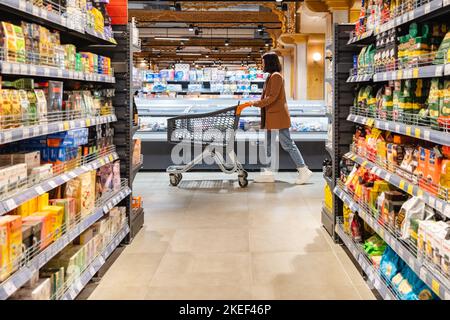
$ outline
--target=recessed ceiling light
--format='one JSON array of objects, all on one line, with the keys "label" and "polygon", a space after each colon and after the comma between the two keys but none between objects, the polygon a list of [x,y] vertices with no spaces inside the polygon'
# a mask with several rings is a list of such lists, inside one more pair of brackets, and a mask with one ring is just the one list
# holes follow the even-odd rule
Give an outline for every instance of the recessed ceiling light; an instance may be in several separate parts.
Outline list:
[{"label": "recessed ceiling light", "polygon": [[261,32],[262,30],[263,32],[263,25],[258,25],[258,27],[257,31]]},{"label": "recessed ceiling light", "polygon": [[182,38],[170,37],[156,37],[153,39],[158,40],[162,40],[179,41],[187,41],[190,39],[186,38]]},{"label": "recessed ceiling light", "polygon": [[189,27],[189,31],[192,31],[190,32],[194,31],[194,25],[190,24]]},{"label": "recessed ceiling light", "polygon": [[225,46],[229,46],[229,40],[227,40],[229,39],[225,40]]}]

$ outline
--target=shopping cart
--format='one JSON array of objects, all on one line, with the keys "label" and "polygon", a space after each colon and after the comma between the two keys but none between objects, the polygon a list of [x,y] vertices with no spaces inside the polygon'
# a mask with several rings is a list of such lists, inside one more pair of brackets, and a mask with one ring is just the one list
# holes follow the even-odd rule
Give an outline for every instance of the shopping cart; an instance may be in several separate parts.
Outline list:
[{"label": "shopping cart", "polygon": [[[252,105],[248,103],[246,103],[207,113],[182,115],[170,118],[167,121],[168,142],[175,144],[184,143],[189,147],[196,145],[201,145],[203,149],[201,153],[188,163],[184,165],[172,165],[167,168],[172,186],[177,186],[182,179],[182,173],[186,172],[210,156],[224,173],[229,174],[238,173],[238,182],[240,187],[245,187],[248,185],[247,174],[242,165],[238,160],[234,149],[235,135],[239,122],[240,115],[243,109]],[[225,161],[224,154],[228,155],[230,161]]]}]

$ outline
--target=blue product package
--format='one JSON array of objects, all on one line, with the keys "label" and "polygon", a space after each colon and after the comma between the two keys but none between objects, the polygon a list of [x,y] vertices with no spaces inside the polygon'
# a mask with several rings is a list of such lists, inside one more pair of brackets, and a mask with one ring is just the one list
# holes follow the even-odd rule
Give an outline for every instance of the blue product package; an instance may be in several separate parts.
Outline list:
[{"label": "blue product package", "polygon": [[184,72],[182,71],[176,71],[175,75],[175,79],[174,80],[178,81],[182,81],[184,76]]},{"label": "blue product package", "polygon": [[380,264],[380,270],[381,272],[387,280],[391,281],[394,276],[402,270],[405,265],[405,262],[401,259],[399,257],[390,247],[387,247],[382,257]]},{"label": "blue product package", "polygon": [[49,162],[50,160],[49,152],[49,148],[45,147],[44,146],[41,150],[41,161],[45,163],[45,162]]}]

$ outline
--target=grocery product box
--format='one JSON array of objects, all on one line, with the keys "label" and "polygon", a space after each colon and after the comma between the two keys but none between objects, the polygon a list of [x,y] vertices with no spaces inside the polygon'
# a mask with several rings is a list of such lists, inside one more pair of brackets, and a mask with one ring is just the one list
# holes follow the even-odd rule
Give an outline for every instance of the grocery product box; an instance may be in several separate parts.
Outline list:
[{"label": "grocery product box", "polygon": [[22,288],[14,293],[10,298],[12,300],[51,300],[51,282],[49,278],[40,278],[38,282],[35,287],[31,288]]},{"label": "grocery product box", "polygon": [[65,198],[63,199],[54,199],[50,200],[50,204],[53,205],[63,207],[64,211],[64,217],[63,222],[67,229],[70,229],[77,221],[77,216],[78,212],[76,210],[76,200],[73,198]]},{"label": "grocery product box", "polygon": [[21,232],[22,219],[20,216],[10,215],[0,216],[0,281],[4,281],[9,275],[17,269],[22,253],[22,230]]},{"label": "grocery product box", "polygon": [[[29,220],[25,219],[23,220],[22,229],[22,242],[25,248],[25,250],[29,250],[32,247],[34,252],[37,248],[37,247],[41,240],[42,232],[42,221],[38,220]],[[26,257],[31,259],[31,256]]]}]

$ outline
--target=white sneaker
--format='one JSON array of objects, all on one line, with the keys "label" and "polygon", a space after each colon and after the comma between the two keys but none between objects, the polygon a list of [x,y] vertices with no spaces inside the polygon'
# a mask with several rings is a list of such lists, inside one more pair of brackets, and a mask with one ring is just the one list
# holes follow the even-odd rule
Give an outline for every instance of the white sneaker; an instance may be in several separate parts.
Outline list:
[{"label": "white sneaker", "polygon": [[312,171],[307,168],[309,167],[306,166],[304,167],[298,168],[298,171],[299,175],[296,181],[296,184],[304,184],[309,180],[312,175]]},{"label": "white sneaker", "polygon": [[274,173],[269,169],[265,169],[261,171],[261,172],[254,180],[255,183],[271,183],[275,182]]}]

